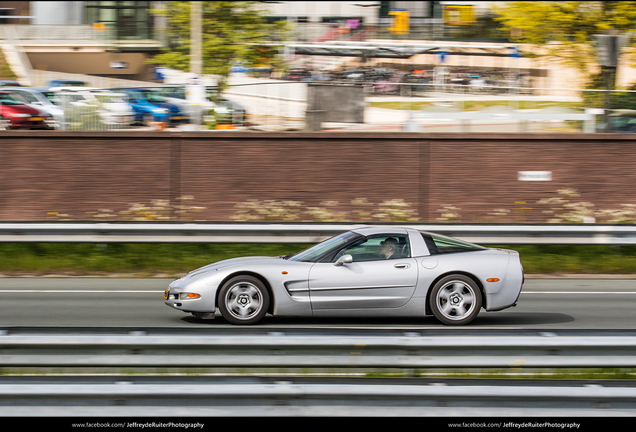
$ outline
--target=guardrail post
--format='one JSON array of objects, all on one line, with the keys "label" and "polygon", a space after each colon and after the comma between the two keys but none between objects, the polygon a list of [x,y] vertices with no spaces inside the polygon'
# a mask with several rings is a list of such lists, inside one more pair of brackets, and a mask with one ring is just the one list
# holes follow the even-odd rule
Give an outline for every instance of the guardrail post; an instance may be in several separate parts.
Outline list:
[{"label": "guardrail post", "polygon": [[322,110],[307,110],[305,114],[305,118],[306,128],[309,131],[318,131],[322,130],[322,123],[324,122],[326,115],[326,111]]}]

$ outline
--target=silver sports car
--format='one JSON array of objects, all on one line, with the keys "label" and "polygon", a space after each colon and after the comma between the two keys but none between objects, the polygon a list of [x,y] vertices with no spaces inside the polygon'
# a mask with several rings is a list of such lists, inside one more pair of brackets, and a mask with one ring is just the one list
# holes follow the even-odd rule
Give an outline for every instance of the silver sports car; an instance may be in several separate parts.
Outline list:
[{"label": "silver sports car", "polygon": [[432,233],[392,226],[388,227],[363,227],[335,236],[296,254],[278,257],[249,257],[224,260],[195,270],[171,283],[164,296],[166,305],[203,319],[213,319],[217,308],[226,320],[234,324],[255,324],[268,313],[277,316],[417,317],[432,315],[446,325],[462,325],[471,322],[483,307],[486,311],[497,311],[516,305],[524,280],[524,273],[517,251],[488,248]]}]

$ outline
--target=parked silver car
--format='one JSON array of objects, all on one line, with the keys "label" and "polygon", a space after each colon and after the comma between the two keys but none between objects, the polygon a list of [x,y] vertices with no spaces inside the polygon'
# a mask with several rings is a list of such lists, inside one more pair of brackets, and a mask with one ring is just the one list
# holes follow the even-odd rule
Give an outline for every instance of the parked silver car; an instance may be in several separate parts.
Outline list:
[{"label": "parked silver car", "polygon": [[224,260],[193,271],[170,284],[164,295],[165,305],[203,319],[214,318],[217,308],[226,320],[234,324],[256,324],[268,313],[276,316],[419,317],[432,314],[445,325],[462,325],[471,322],[483,307],[486,311],[497,311],[516,305],[525,278],[517,251],[488,248],[428,232],[390,226],[386,227],[363,227],[335,236],[299,253],[281,257],[249,257]]},{"label": "parked silver car", "polygon": [[[218,115],[224,116],[234,125],[244,125],[246,121],[246,109],[237,103],[229,100],[218,94],[216,87],[207,86],[205,90],[205,100],[202,106],[206,112],[212,111]],[[186,113],[188,108],[187,93],[187,85],[173,84],[171,85],[166,85],[157,89],[162,96],[165,97],[168,101],[177,105]]]},{"label": "parked silver car", "polygon": [[115,93],[95,88],[90,88],[78,86],[76,87],[58,87],[54,89],[51,99],[66,111],[67,122],[72,123],[81,121],[82,117],[94,112],[98,117],[100,122],[109,127],[129,127],[134,121],[134,115],[133,110],[128,102],[128,96],[123,93]]}]

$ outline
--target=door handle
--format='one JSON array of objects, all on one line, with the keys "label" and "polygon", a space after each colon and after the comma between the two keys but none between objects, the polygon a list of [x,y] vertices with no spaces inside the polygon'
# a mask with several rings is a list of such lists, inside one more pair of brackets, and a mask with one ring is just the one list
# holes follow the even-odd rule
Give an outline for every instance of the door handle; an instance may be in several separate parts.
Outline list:
[{"label": "door handle", "polygon": [[394,265],[395,268],[410,268],[410,264],[404,263],[399,263]]}]

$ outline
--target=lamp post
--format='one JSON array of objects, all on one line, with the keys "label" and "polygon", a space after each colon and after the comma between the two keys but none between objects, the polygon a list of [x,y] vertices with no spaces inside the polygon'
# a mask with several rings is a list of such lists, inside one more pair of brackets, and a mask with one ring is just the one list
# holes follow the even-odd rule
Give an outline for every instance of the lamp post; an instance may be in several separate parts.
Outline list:
[{"label": "lamp post", "polygon": [[202,2],[196,1],[191,1],[191,22],[190,37],[191,41],[190,64],[190,71],[193,77],[188,88],[186,97],[189,102],[190,119],[190,123],[199,126],[202,122],[202,102],[200,95],[201,91],[200,87],[202,84],[201,80],[202,70]]},{"label": "lamp post", "polygon": [[628,42],[628,36],[609,34],[607,35],[595,35],[598,61],[602,71],[603,85],[605,89],[604,98],[604,114],[605,132],[612,132],[612,126],[609,120],[609,113],[612,108],[610,90],[615,89],[616,72],[621,50]]}]

